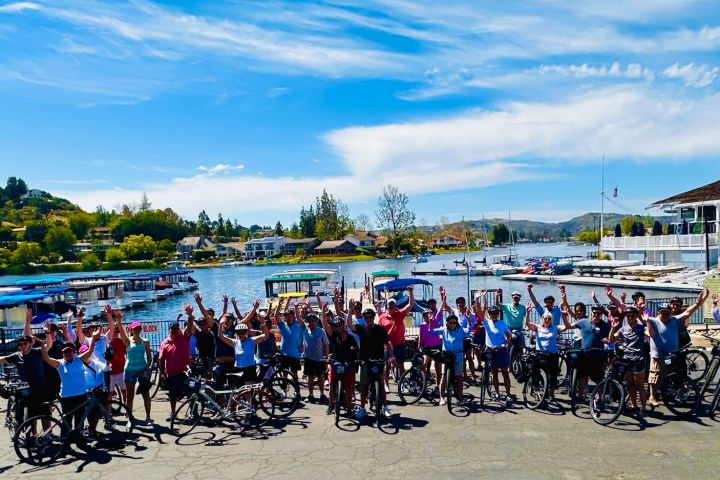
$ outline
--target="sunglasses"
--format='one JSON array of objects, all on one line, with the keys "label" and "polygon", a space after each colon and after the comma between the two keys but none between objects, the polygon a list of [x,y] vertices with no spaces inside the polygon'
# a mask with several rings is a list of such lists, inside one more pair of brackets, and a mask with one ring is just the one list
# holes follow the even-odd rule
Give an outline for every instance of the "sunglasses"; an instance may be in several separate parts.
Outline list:
[{"label": "sunglasses", "polygon": [[29,342],[27,341],[19,341],[21,342],[17,342],[18,347],[19,346],[22,346],[29,345]]},{"label": "sunglasses", "polygon": [[458,322],[447,322],[447,325],[458,325]]},{"label": "sunglasses", "polygon": [[333,327],[336,329],[340,329],[344,328],[344,325],[337,325]]},{"label": "sunglasses", "polygon": [[62,353],[64,355],[69,354],[73,354],[74,352],[74,350],[70,349],[66,349],[68,350],[63,350]]}]

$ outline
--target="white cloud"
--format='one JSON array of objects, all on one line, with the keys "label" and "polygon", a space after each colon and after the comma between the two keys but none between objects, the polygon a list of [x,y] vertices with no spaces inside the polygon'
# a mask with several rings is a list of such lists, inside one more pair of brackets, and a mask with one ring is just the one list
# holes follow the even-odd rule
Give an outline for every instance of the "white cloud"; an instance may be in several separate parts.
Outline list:
[{"label": "white cloud", "polygon": [[21,12],[25,10],[37,10],[41,7],[39,5],[31,2],[17,2],[0,6],[0,13],[16,13]]},{"label": "white cloud", "polygon": [[541,74],[556,74],[578,78],[587,78],[591,77],[602,78],[641,79],[648,81],[652,81],[654,77],[653,71],[638,64],[627,64],[624,69],[618,61],[610,65],[592,66],[587,64],[577,65],[543,65],[538,69]]},{"label": "white cloud", "polygon": [[220,163],[213,166],[208,167],[204,165],[199,166],[198,169],[199,170],[206,173],[211,176],[215,175],[219,173],[236,171],[244,169],[246,167],[242,164],[236,165],[229,165]]},{"label": "white cloud", "polygon": [[682,79],[685,85],[697,88],[703,88],[712,85],[720,71],[720,67],[712,67],[705,64],[696,66],[693,62],[681,67],[677,62],[663,71],[663,75],[668,78],[675,79]]}]

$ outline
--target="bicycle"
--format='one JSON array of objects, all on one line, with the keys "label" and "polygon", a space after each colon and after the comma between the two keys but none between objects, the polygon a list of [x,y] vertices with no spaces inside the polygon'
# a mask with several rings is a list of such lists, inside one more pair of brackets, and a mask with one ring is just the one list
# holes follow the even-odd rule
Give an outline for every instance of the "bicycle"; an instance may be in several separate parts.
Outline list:
[{"label": "bicycle", "polygon": [[158,392],[161,388],[161,383],[164,390],[164,380],[160,380],[159,357],[159,352],[153,350],[152,355],[151,367],[149,367],[150,373],[150,379],[153,385],[150,390],[150,398],[154,399]]},{"label": "bicycle", "polygon": [[594,421],[599,424],[605,426],[614,422],[622,413],[626,404],[627,388],[625,380],[625,375],[630,367],[629,363],[623,359],[621,353],[608,350],[611,362],[605,369],[603,379],[599,382],[591,393],[590,406],[591,415]]},{"label": "bicycle", "polygon": [[[88,391],[86,400],[72,410],[65,412],[58,418],[48,415],[41,415],[29,418],[19,426],[13,438],[14,449],[21,461],[36,466],[48,465],[58,458],[68,447],[71,442],[79,433],[89,440],[94,438],[99,444],[111,447],[119,447],[126,443],[134,428],[134,419],[127,406],[115,400],[105,401],[107,390],[103,387],[97,387]],[[80,432],[72,429],[72,422],[76,412],[84,408],[79,424],[83,424],[92,416],[97,415],[97,423],[91,418],[90,427]],[[39,433],[33,434],[39,428]]]},{"label": "bicycle", "polygon": [[[275,415],[275,403],[271,395],[264,390],[262,382],[249,385],[244,385],[236,389],[222,390],[216,390],[206,384],[204,380],[199,378],[188,377],[185,383],[186,388],[190,395],[176,410],[171,419],[170,430],[174,436],[181,438],[192,432],[202,419],[207,426],[213,426],[228,421],[234,421],[244,432],[249,428],[258,429],[267,424]],[[209,391],[212,396],[225,395],[229,397],[223,408],[205,391]]]},{"label": "bicycle", "polygon": [[661,384],[660,388],[662,400],[665,405],[671,412],[680,417],[688,417],[693,415],[697,410],[701,402],[700,392],[696,382],[688,375],[686,357],[689,353],[688,349],[682,349],[670,354],[661,359],[673,372],[667,375]]},{"label": "bicycle", "polygon": [[686,358],[686,365],[688,376],[693,380],[698,383],[703,379],[707,372],[709,361],[707,355],[703,349],[699,347],[684,347],[683,350],[687,351]]},{"label": "bicycle", "polygon": [[490,398],[492,385],[490,383],[490,377],[492,368],[490,364],[495,357],[496,353],[502,347],[494,347],[496,348],[486,347],[483,350],[481,346],[474,346],[474,348],[480,348],[482,349],[481,358],[483,362],[480,386],[480,393],[479,404],[481,408],[484,408],[486,394]]},{"label": "bicycle", "polygon": [[286,418],[293,414],[299,407],[300,403],[300,388],[295,376],[291,371],[282,369],[283,354],[276,353],[271,356],[266,358],[268,363],[257,365],[258,375],[264,386],[273,396],[276,402],[277,412],[274,414],[279,418]]},{"label": "bicycle", "polygon": [[414,404],[420,401],[424,397],[434,404],[438,403],[432,392],[429,388],[431,373],[423,371],[424,359],[425,356],[438,351],[427,348],[423,348],[420,350],[415,350],[412,357],[410,357],[411,367],[402,374],[398,381],[398,394],[403,404]]},{"label": "bicycle", "polygon": [[537,409],[546,399],[548,392],[548,374],[545,369],[541,367],[541,359],[542,355],[548,355],[536,350],[526,350],[521,359],[523,364],[522,370],[525,374],[524,378],[520,378],[523,382],[523,398],[526,408],[533,410]]},{"label": "bicycle", "polygon": [[344,377],[357,362],[352,363],[348,362],[339,362],[331,359],[331,367],[333,370],[335,380],[334,385],[328,386],[335,391],[335,400],[334,411],[335,425],[338,425],[340,420],[340,411],[342,407],[343,409],[345,394]]},{"label": "bicycle", "polygon": [[[711,359],[704,377],[704,381],[700,391],[701,398],[703,398],[709,387],[714,380],[720,367],[720,341],[714,338],[707,336],[705,336],[713,345],[711,352]],[[720,387],[717,383],[714,388],[716,392]]]},{"label": "bicycle", "polygon": [[522,359],[524,351],[520,339],[523,338],[524,334],[522,329],[511,329],[511,343],[509,348],[510,366],[510,371],[516,381],[521,382],[525,377],[523,370],[524,365]]},{"label": "bicycle", "polygon": [[7,404],[5,420],[5,426],[8,430],[10,437],[13,437],[19,425],[23,423],[28,418],[29,408],[29,400],[30,388],[27,383],[14,380],[4,384],[0,384],[0,397],[8,400]]},{"label": "bicycle", "polygon": [[384,379],[383,374],[383,370],[386,363],[384,359],[371,359],[367,360],[361,361],[361,366],[366,366],[368,370],[369,384],[368,388],[370,409],[374,411],[376,418],[376,424],[378,427],[382,424],[383,418],[383,404],[381,392],[382,392]]}]

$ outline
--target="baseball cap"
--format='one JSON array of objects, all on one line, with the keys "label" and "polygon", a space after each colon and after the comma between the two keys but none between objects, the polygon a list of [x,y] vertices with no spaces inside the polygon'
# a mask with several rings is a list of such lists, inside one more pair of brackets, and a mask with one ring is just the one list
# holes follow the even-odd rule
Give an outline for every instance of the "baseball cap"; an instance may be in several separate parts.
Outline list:
[{"label": "baseball cap", "polygon": [[658,305],[658,309],[657,310],[658,312],[663,311],[670,311],[670,307],[669,303],[662,303]]},{"label": "baseball cap", "polygon": [[130,328],[131,330],[142,326],[141,322],[137,321],[135,321],[130,324]]},{"label": "baseball cap", "polygon": [[516,297],[514,296],[520,297],[522,296],[520,292],[518,291],[514,291],[511,293],[511,297]]}]

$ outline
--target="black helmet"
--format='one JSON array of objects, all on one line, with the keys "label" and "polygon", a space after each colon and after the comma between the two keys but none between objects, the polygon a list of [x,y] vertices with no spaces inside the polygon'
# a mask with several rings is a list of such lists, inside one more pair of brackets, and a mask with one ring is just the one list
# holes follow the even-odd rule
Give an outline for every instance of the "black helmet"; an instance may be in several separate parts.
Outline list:
[{"label": "black helmet", "polygon": [[368,315],[375,316],[376,314],[375,310],[371,308],[368,308],[363,311],[363,316]]},{"label": "black helmet", "polygon": [[315,314],[311,313],[307,315],[305,319],[306,322],[313,321],[319,321],[319,317]]},{"label": "black helmet", "polygon": [[634,306],[629,306],[625,311],[626,314],[630,313],[635,314],[637,315],[639,312],[638,308]]},{"label": "black helmet", "polygon": [[491,305],[487,310],[489,314],[499,314],[500,312],[500,308],[495,305]]},{"label": "black helmet", "polygon": [[634,300],[638,298],[646,298],[644,293],[640,291],[637,291],[630,297]]},{"label": "black helmet", "polygon": [[31,335],[23,335],[25,334],[21,335],[16,338],[16,342],[26,342],[33,343],[33,340]]},{"label": "black helmet", "polygon": [[342,318],[338,316],[330,320],[329,323],[331,327],[335,327],[344,324],[344,322]]}]

